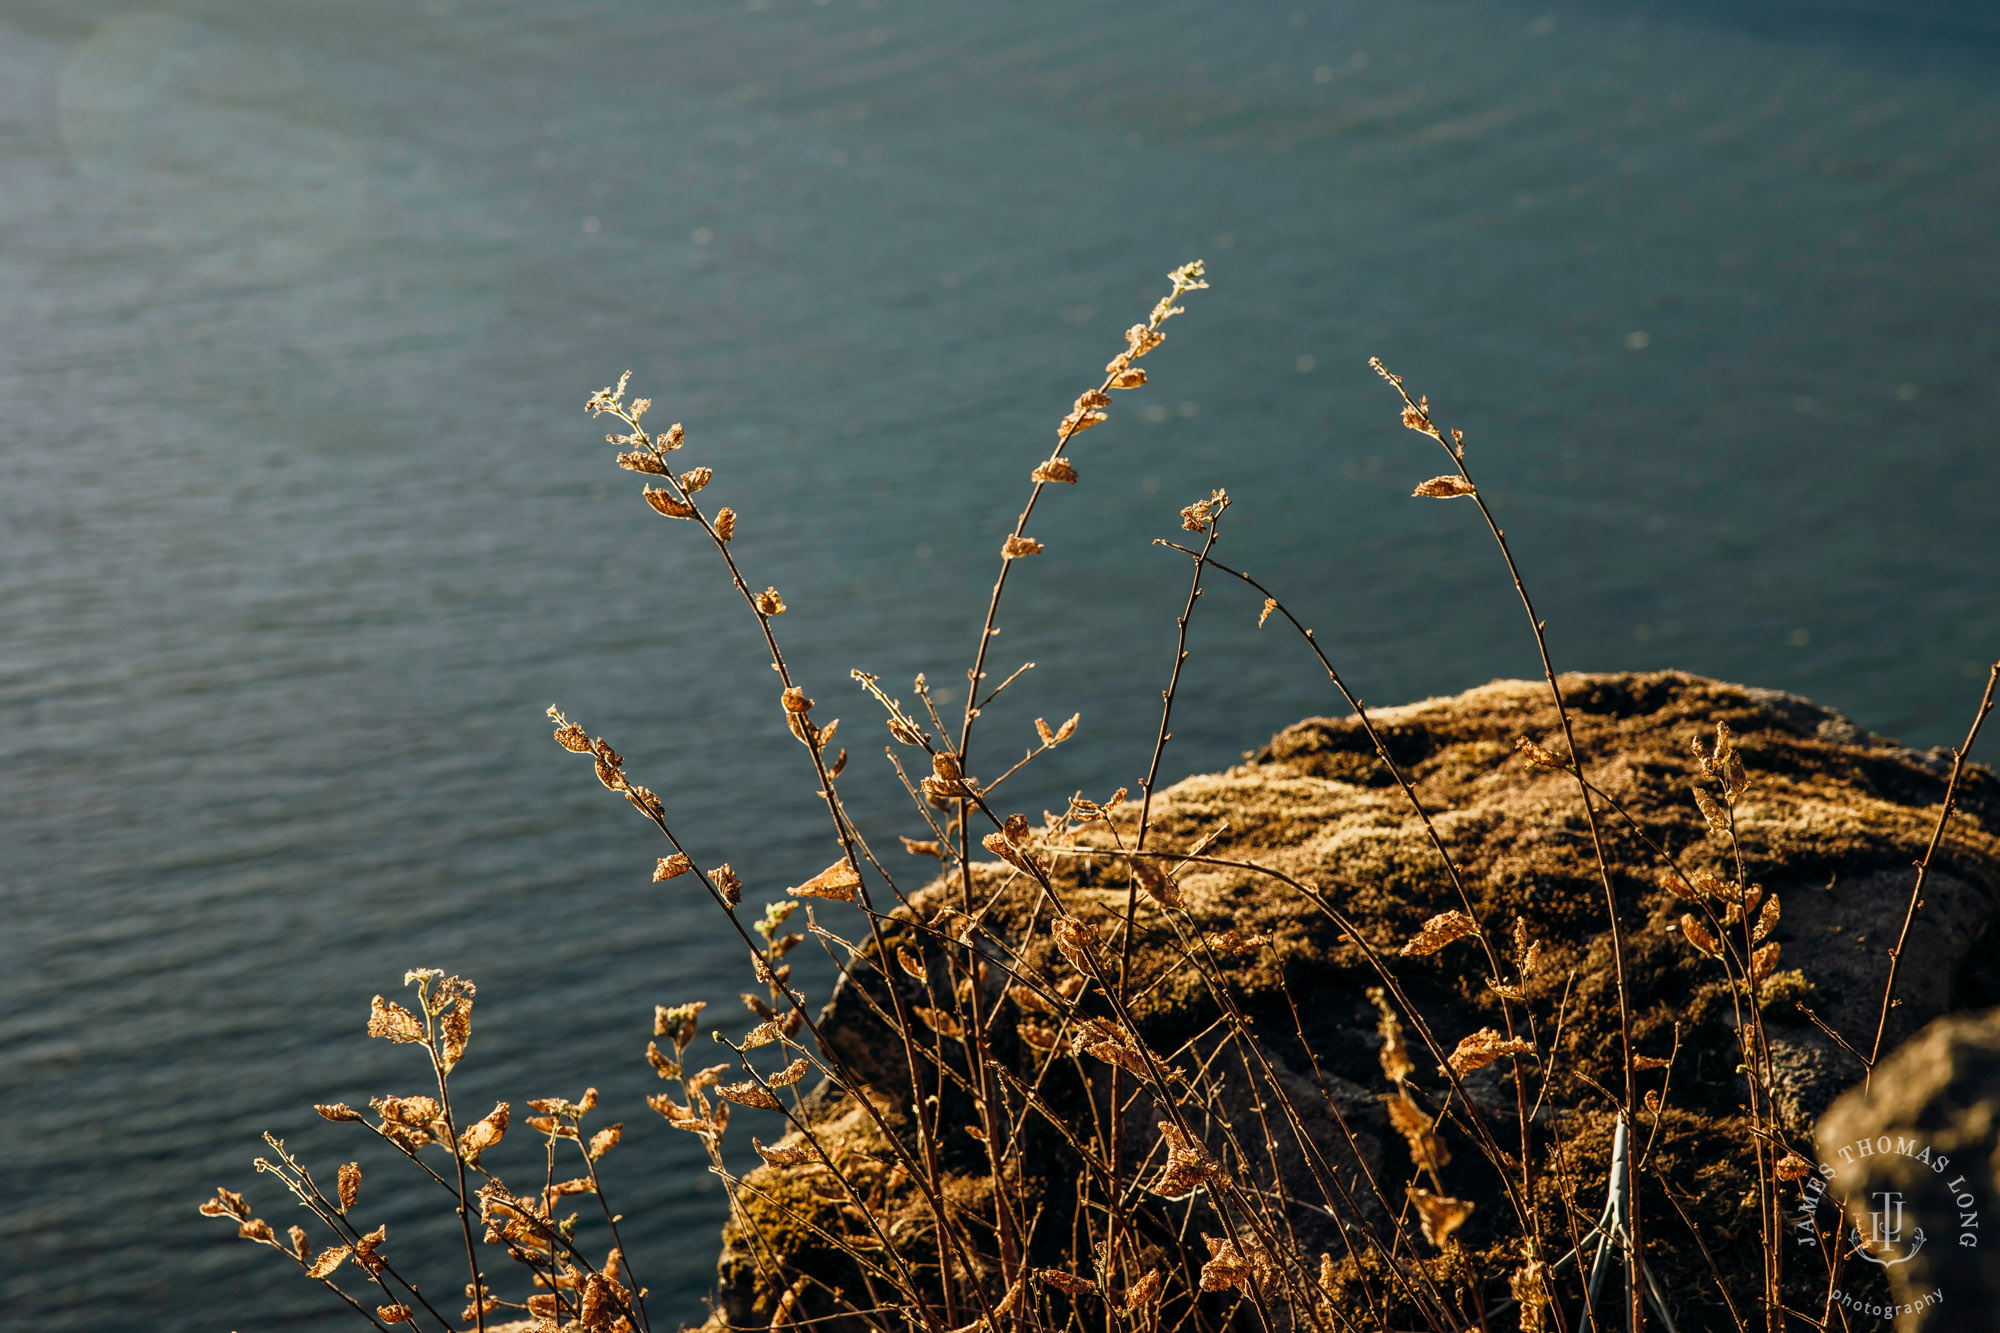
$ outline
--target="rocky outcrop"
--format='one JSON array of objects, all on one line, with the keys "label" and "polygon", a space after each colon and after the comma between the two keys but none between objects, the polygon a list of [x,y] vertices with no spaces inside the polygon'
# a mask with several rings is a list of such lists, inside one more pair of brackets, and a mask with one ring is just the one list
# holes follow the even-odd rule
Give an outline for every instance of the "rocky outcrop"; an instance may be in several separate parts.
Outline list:
[{"label": "rocky outcrop", "polygon": [[[2000,1009],[1947,1017],[1930,1025],[1876,1068],[1866,1089],[1855,1088],[1838,1099],[1818,1125],[1820,1177],[1831,1200],[1846,1209],[1851,1229],[1846,1238],[1858,1261],[1867,1260],[1888,1273],[1898,1333],[1979,1333],[2000,1329],[2000,1236],[1994,1210],[2000,1199]],[[1863,1293],[1857,1303],[1878,1308],[1857,1312],[1878,1317],[1882,1302]]]},{"label": "rocky outcrop", "polygon": [[[1782,1111],[1799,1139],[1860,1069],[1799,1008],[1864,1046],[1872,1036],[1886,962],[1943,789],[1949,755],[1904,748],[1798,697],[1668,672],[1563,678],[1589,777],[1610,799],[1599,818],[1620,912],[1637,1049],[1673,1064],[1641,1084],[1666,1096],[1657,1124],[1645,1123],[1649,1260],[1675,1294],[1683,1330],[1727,1324],[1709,1263],[1732,1285],[1754,1285],[1753,1146],[1743,1119],[1736,1020],[1741,995],[1677,931],[1688,904],[1660,885],[1661,852],[1687,870],[1736,876],[1731,846],[1710,834],[1691,797],[1691,740],[1728,723],[1752,777],[1736,820],[1745,875],[1780,900],[1778,975],[1765,999]],[[1434,819],[1496,948],[1511,961],[1516,922],[1540,948],[1540,966],[1520,984],[1548,1063],[1538,1135],[1569,1169],[1550,1191],[1601,1190],[1613,1119],[1602,1089],[1623,1080],[1604,891],[1574,780],[1521,761],[1517,737],[1563,749],[1548,691],[1540,682],[1498,682],[1463,694],[1374,712],[1376,725]],[[1181,940],[1233,928],[1266,944],[1214,963],[1253,1040],[1227,1058],[1268,1064],[1284,1084],[1300,1143],[1350,1143],[1334,1170],[1408,1163],[1384,1116],[1370,969],[1356,943],[1301,894],[1253,871],[1192,864],[1179,877],[1186,915],[1171,920],[1142,896],[1129,947],[1134,1016],[1154,1050],[1199,1052],[1221,1013],[1216,988],[1182,963]],[[1288,727],[1241,767],[1185,779],[1156,799],[1151,847],[1183,849],[1211,835],[1210,855],[1267,867],[1314,888],[1369,942],[1391,952],[1458,899],[1421,825],[1354,719],[1313,718]],[[1937,858],[1913,932],[1889,1041],[1965,1004],[2000,1001],[1980,959],[2000,901],[2000,781],[1975,766],[1961,782],[1959,814]],[[782,1291],[858,1290],[859,1274],[823,1237],[840,1229],[838,1204],[798,1174],[764,1167],[750,1177],[744,1219],[726,1229],[717,1319],[745,1329],[767,1325]],[[970,899],[954,875],[915,895],[886,930],[889,950],[907,949],[927,978],[947,975],[937,935],[966,931],[1018,971],[1060,975],[1042,898],[1022,875],[995,861],[976,866]],[[825,1038],[861,1076],[895,1133],[908,1132],[910,1084],[883,1018],[890,984],[916,1005],[937,1003],[908,970],[861,963],[824,1014]],[[881,1206],[911,1265],[933,1265],[923,1208],[849,1089],[822,1088],[809,1107],[854,1172],[878,1185]],[[1395,966],[1446,1047],[1499,1018],[1482,952],[1468,944]],[[1051,1262],[1061,1262],[1078,1165],[1060,1133],[1026,1127],[1011,1186],[1046,1210]],[[1128,871],[1115,858],[1059,855],[1052,874],[1070,912],[1095,922],[1121,954]],[[948,1091],[939,1106],[941,1170],[968,1207],[992,1189],[985,1145],[966,1133],[970,1103]],[[1037,1052],[997,973],[982,986],[994,1060],[1010,1074],[1034,1082]],[[1085,1132],[1109,1066],[1067,1059],[1040,1073],[1039,1096]],[[1446,1171],[1446,1188],[1481,1204],[1462,1234],[1472,1251],[1499,1243],[1487,1224],[1503,1215],[1488,1169],[1468,1150]],[[1515,1136],[1519,1114],[1495,1064],[1472,1078],[1471,1095]],[[1132,834],[1131,806],[1075,837],[1103,850]],[[1269,1134],[1270,1106],[1218,1111],[1223,1130]],[[1158,1137],[1142,1113],[1119,1127],[1138,1152]],[[1337,1234],[1332,1217],[1302,1220],[1307,1247]],[[1670,1203],[1651,1182],[1673,1181]]]}]

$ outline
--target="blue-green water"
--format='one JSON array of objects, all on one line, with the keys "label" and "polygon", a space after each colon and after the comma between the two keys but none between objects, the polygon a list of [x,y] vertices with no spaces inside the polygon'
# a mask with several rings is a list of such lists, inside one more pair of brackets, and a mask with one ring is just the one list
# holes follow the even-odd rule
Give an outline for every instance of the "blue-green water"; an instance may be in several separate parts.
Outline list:
[{"label": "blue-green water", "polygon": [[[696,533],[650,514],[580,404],[628,366],[736,510],[746,576],[784,590],[787,645],[823,716],[848,716],[850,802],[879,844],[912,830],[847,669],[960,682],[1003,532],[1061,415],[1184,258],[1205,257],[1214,280],[1147,363],[1155,382],[1077,444],[1081,486],[1050,497],[1033,530],[1050,549],[1018,570],[996,664],[1039,663],[984,723],[989,756],[1013,758],[1035,715],[1084,714],[1080,741],[1019,782],[1024,810],[1142,774],[1186,571],[1147,544],[1214,485],[1235,496],[1223,548],[1296,599],[1367,699],[1388,703],[1535,670],[1517,606],[1469,510],[1402,498],[1437,467],[1364,364],[1380,353],[1459,423],[1539,597],[1562,666],[1675,666],[1810,693],[1873,728],[1929,745],[1955,737],[2000,642],[1994,480],[2000,25],[1976,5],[1588,4],[750,4],[8,0],[0,9],[0,1080],[0,1320],[37,1329],[182,1330],[340,1322],[308,1284],[193,1212],[216,1182],[245,1187],[266,1126],[330,1168],[352,1142],[305,1107],[419,1084],[403,1053],[361,1037],[368,997],[420,963],[473,974],[484,989],[465,1093],[473,1102],[601,1088],[632,1129],[610,1172],[638,1269],[670,1315],[698,1318],[722,1205],[691,1147],[641,1106],[650,1004],[740,989],[715,922],[649,877],[648,831],[546,737],[549,701],[615,741],[708,862],[732,861],[760,901],[831,859],[757,639]],[[1212,768],[1332,698],[1252,603],[1219,587],[1198,615],[1169,772]],[[448,1265],[450,1233],[403,1219],[422,1200],[384,1166],[367,1180],[398,1254]],[[292,1218],[265,1181],[253,1195],[281,1228]]]}]

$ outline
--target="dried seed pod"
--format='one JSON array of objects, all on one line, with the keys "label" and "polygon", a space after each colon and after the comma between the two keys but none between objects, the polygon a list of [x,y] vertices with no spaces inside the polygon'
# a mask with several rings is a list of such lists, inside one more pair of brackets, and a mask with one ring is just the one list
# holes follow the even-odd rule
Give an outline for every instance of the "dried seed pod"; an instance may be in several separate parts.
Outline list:
[{"label": "dried seed pod", "polygon": [[684,493],[691,495],[703,489],[713,477],[712,469],[704,466],[695,468],[679,477],[679,483]]},{"label": "dried seed pod", "polygon": [[337,1174],[337,1196],[339,1203],[339,1211],[344,1214],[357,1203],[362,1174],[357,1162],[348,1162],[339,1168]]},{"label": "dried seed pod", "polygon": [[1437,952],[1453,941],[1476,932],[1476,925],[1472,918],[1462,911],[1452,910],[1434,916],[1425,922],[1418,934],[1401,947],[1400,953],[1405,956],[1424,956]]},{"label": "dried seed pod", "polygon": [[1277,610],[1279,605],[1275,599],[1267,596],[1258,617],[1257,625],[1261,629],[1273,612]]},{"label": "dried seed pod", "polygon": [[1476,494],[1473,484],[1460,475],[1448,474],[1431,478],[1419,484],[1412,493],[1412,498],[1446,498]]},{"label": "dried seed pod", "polygon": [[622,1136],[622,1122],[605,1128],[595,1133],[588,1142],[587,1153],[591,1161],[601,1159],[606,1153],[618,1144]]},{"label": "dried seed pod", "polygon": [[807,697],[802,688],[794,686],[785,689],[782,694],[783,707],[787,713],[800,714],[808,712],[814,705],[814,701]]},{"label": "dried seed pod", "polygon": [[360,1121],[364,1119],[361,1113],[344,1103],[335,1103],[331,1104],[315,1104],[313,1109],[324,1119],[335,1122],[350,1121]]},{"label": "dried seed pod", "polygon": [[1035,468],[1030,478],[1039,483],[1076,484],[1079,478],[1078,473],[1073,464],[1066,458],[1058,456],[1046,460]]},{"label": "dried seed pod", "polygon": [[682,853],[677,852],[668,857],[657,859],[655,870],[653,876],[653,882],[661,882],[673,879],[689,872],[694,868],[690,859]]},{"label": "dried seed pod", "polygon": [[783,613],[787,608],[776,588],[768,585],[765,591],[755,595],[754,600],[758,612],[765,616],[775,616]]},{"label": "dried seed pod", "polygon": [[399,1304],[377,1306],[376,1316],[384,1325],[409,1324],[414,1325],[415,1321],[411,1307]]},{"label": "dried seed pod", "polygon": [[713,520],[713,530],[719,540],[726,543],[733,538],[737,514],[732,508],[724,507],[718,511]]},{"label": "dried seed pod", "polygon": [[1781,946],[1774,942],[1763,945],[1752,952],[1750,962],[1750,979],[1753,984],[1762,984],[1777,968]]},{"label": "dried seed pod", "polygon": [[1777,1178],[1788,1181],[1795,1181],[1804,1179],[1810,1175],[1814,1168],[1810,1160],[1794,1151],[1788,1151],[1777,1163],[1774,1169]]},{"label": "dried seed pod", "polygon": [[1637,1071],[1648,1071],[1666,1068],[1670,1064],[1667,1060],[1656,1057],[1643,1055],[1635,1055],[1632,1060],[1632,1067]]},{"label": "dried seed pod", "polygon": [[709,872],[709,879],[727,906],[733,908],[741,903],[743,883],[728,863],[724,863]]},{"label": "dried seed pod", "polygon": [[1119,371],[1112,375],[1112,387],[1121,390],[1129,390],[1144,386],[1147,380],[1147,372],[1140,368],[1127,368]]},{"label": "dried seed pod", "polygon": [[659,475],[670,475],[670,470],[659,459],[649,452],[620,453],[616,460],[619,467],[637,472]]},{"label": "dried seed pod", "polygon": [[899,838],[908,854],[935,858],[941,861],[945,859],[945,855],[939,843],[934,840],[916,840],[899,835]]},{"label": "dried seed pod", "polygon": [[1045,548],[1040,541],[1029,537],[1009,535],[1003,545],[1003,559],[1011,560],[1040,553]]}]

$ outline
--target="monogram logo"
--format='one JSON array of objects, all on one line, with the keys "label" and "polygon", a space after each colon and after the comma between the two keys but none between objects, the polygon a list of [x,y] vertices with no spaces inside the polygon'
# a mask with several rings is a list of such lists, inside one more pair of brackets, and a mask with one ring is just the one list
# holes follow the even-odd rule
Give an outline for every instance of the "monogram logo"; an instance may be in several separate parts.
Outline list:
[{"label": "monogram logo", "polygon": [[1865,1240],[1858,1225],[1850,1229],[1851,1254],[1885,1267],[1906,1263],[1921,1251],[1926,1238],[1921,1227],[1913,1227],[1908,1246],[1899,1249],[1903,1236],[1903,1194],[1896,1191],[1880,1191],[1868,1196],[1874,1206],[1870,1212],[1871,1229]]},{"label": "monogram logo", "polygon": [[[1797,1245],[1823,1247],[1831,1260],[1836,1248],[1844,1255],[1893,1272],[1917,1259],[1928,1243],[1975,1249],[1979,1243],[1983,1204],[1973,1177],[1979,1174],[1954,1168],[1949,1155],[1914,1137],[1884,1135],[1834,1148],[1803,1182],[1791,1225]],[[1900,1294],[1894,1301],[1836,1289],[1832,1299],[1850,1314],[1890,1321],[1898,1315],[1943,1305],[1947,1293],[1923,1279],[1934,1261],[1926,1261],[1896,1279]],[[1925,1221],[1938,1236],[1926,1236]]]}]

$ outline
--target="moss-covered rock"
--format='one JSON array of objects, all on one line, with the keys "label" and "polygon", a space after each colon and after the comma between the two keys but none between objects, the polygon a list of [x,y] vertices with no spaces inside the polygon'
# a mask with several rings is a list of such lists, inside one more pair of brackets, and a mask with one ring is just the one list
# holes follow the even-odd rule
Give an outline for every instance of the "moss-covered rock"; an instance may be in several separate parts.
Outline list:
[{"label": "moss-covered rock", "polygon": [[[1662,860],[1734,879],[1736,852],[1708,829],[1688,790],[1699,774],[1689,743],[1727,722],[1752,778],[1735,814],[1744,878],[1778,897],[1778,970],[1761,994],[1785,1127],[1809,1144],[1812,1121],[1860,1070],[1811,1019],[1869,1046],[1887,962],[1941,798],[1950,756],[1900,747],[1796,696],[1663,672],[1563,677],[1586,773],[1607,798],[1597,818],[1620,916],[1636,1049],[1673,1065],[1640,1077],[1667,1108],[1640,1123],[1649,1259],[1675,1293],[1684,1330],[1724,1322],[1710,1264],[1746,1293],[1755,1281],[1754,1161],[1735,1024],[1746,1007],[1717,964],[1683,940],[1677,922],[1693,906],[1661,885]],[[1624,1086],[1605,890],[1574,778],[1518,758],[1517,738],[1565,750],[1545,685],[1506,681],[1371,715],[1455,861],[1509,984],[1520,985],[1548,1083],[1532,1136],[1551,1162],[1536,1197],[1555,1235],[1565,1234],[1564,1196],[1593,1216],[1602,1192],[1614,1113],[1603,1091]],[[1300,892],[1253,870],[1191,863],[1178,876],[1186,912],[1170,915],[1140,894],[1129,945],[1130,1009],[1149,1046],[1187,1061],[1230,1059],[1284,1088],[1289,1111],[1251,1095],[1211,1111],[1220,1137],[1296,1143],[1224,1156],[1259,1185],[1318,1199],[1300,1180],[1316,1171],[1358,1182],[1362,1167],[1404,1179],[1409,1162],[1382,1112],[1373,970],[1359,944]],[[1286,728],[1242,767],[1187,778],[1155,799],[1149,847],[1179,851],[1212,834],[1208,856],[1264,866],[1312,888],[1385,954],[1460,900],[1422,824],[1354,719],[1313,718]],[[1884,1049],[1951,1008],[1994,998],[1983,946],[2000,902],[2000,781],[1972,766],[1916,918]],[[971,897],[954,874],[919,892],[886,928],[889,944],[923,959],[931,987],[948,974],[939,937],[972,928],[995,964],[979,989],[998,1077],[1036,1081],[1031,1017],[1003,997],[1007,970],[1060,976],[1045,897],[1027,876],[990,861],[974,867]],[[814,1292],[857,1290],[863,1276],[824,1236],[857,1231],[851,1211],[783,1170],[753,1173],[741,1221],[726,1229],[717,1319],[742,1328],[765,1326],[788,1287],[802,1311],[830,1312]],[[1008,1189],[1043,1211],[1030,1259],[1071,1267],[1078,1141],[1107,1142],[1099,1115],[1109,1065],[1064,1059],[1041,1070],[1036,1088],[1052,1116],[1026,1119],[1004,1159]],[[882,1017],[894,984],[909,1004],[940,1003],[904,970],[862,963],[822,1016],[823,1035],[902,1134],[910,1125],[904,1052]],[[875,1183],[901,1261],[933,1281],[938,1267],[929,1210],[849,1091],[822,1088],[811,1113]],[[1394,958],[1397,977],[1444,1049],[1502,1017],[1483,949],[1468,939],[1427,957]],[[1055,854],[1051,877],[1067,911],[1097,924],[1117,957],[1131,894],[1125,862],[1108,855]],[[992,1180],[969,1095],[948,1091],[936,1110],[949,1207],[982,1211]],[[1491,1167],[1468,1144],[1445,1173],[1445,1188],[1480,1205],[1462,1235],[1483,1273],[1505,1273],[1505,1203]],[[1184,956],[1191,939],[1229,929],[1269,938],[1259,950],[1213,962],[1242,1021],[1219,1043],[1224,998]],[[1504,1061],[1467,1080],[1479,1108],[1518,1146],[1520,1118]],[[1108,851],[1131,842],[1136,812],[1130,804],[1066,844]],[[1340,1249],[1332,1216],[1300,1216],[1293,1240],[1304,1249]],[[1143,1154],[1158,1138],[1142,1106],[1120,1118],[1120,1151]],[[1540,947],[1540,967],[1522,977],[1512,941],[1517,921]],[[1381,1208],[1357,1185],[1348,1222],[1375,1226]],[[1154,1238],[1162,1265],[1189,1262],[1165,1231]],[[1419,1051],[1415,1082],[1437,1090],[1434,1062]]]}]

